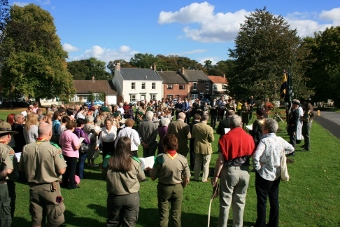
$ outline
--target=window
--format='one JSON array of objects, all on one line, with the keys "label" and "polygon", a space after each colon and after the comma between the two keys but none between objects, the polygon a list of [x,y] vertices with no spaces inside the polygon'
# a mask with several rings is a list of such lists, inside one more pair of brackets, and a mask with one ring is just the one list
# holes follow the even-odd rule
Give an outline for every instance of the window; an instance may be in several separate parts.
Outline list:
[{"label": "window", "polygon": [[223,90],[224,89],[227,89],[228,88],[227,85],[223,84],[225,85],[222,85]]},{"label": "window", "polygon": [[185,89],[185,85],[183,84],[179,84],[179,88],[180,90],[184,90]]},{"label": "window", "polygon": [[131,89],[135,89],[135,82],[132,82],[131,85]]},{"label": "window", "polygon": [[198,94],[191,94],[191,99],[194,100],[197,98],[198,98]]},{"label": "window", "polygon": [[167,95],[167,98],[171,98],[172,100],[173,96],[174,95]]},{"label": "window", "polygon": [[213,85],[213,89],[216,90],[217,90],[217,85]]},{"label": "window", "polygon": [[153,82],[152,85],[152,89],[156,89],[156,83]]},{"label": "window", "polygon": [[206,84],[206,88],[205,86],[206,90],[209,90],[210,86],[208,85],[210,85],[208,81]]},{"label": "window", "polygon": [[173,85],[172,84],[168,84],[167,87],[167,89],[173,89]]},{"label": "window", "polygon": [[130,102],[135,101],[136,101],[136,95],[135,94],[131,94],[130,97]]},{"label": "window", "polygon": [[193,82],[193,90],[197,90],[197,82]]},{"label": "window", "polygon": [[156,100],[156,94],[150,94],[151,101],[152,100]]},{"label": "window", "polygon": [[145,82],[142,82],[141,87],[141,89],[145,89]]}]

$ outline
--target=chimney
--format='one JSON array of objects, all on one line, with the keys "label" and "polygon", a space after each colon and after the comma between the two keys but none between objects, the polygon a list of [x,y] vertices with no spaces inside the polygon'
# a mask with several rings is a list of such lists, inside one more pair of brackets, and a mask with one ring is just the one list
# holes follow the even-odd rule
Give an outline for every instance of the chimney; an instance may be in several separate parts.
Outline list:
[{"label": "chimney", "polygon": [[92,82],[95,82],[95,78],[96,77],[92,76]]},{"label": "chimney", "polygon": [[227,75],[223,74],[223,78],[226,78],[226,76]]},{"label": "chimney", "polygon": [[152,66],[153,71],[156,71],[156,65],[155,62]]},{"label": "chimney", "polygon": [[181,70],[182,75],[184,75],[184,67],[182,67]]},{"label": "chimney", "polygon": [[117,62],[115,66],[115,70],[118,71],[120,71],[120,62]]}]

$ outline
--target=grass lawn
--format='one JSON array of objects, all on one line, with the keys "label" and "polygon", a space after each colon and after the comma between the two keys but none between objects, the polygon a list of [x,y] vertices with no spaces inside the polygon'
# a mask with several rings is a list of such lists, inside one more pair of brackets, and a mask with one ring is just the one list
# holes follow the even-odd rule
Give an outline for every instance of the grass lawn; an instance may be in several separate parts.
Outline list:
[{"label": "grass lawn", "polygon": [[[288,165],[290,177],[290,182],[280,182],[280,226],[326,226],[340,226],[340,210],[339,206],[340,196],[340,173],[338,169],[340,161],[339,151],[340,141],[314,121],[311,132],[311,152],[302,152],[298,144],[293,163]],[[65,200],[66,209],[65,214],[66,222],[65,226],[105,226],[106,214],[106,185],[102,178],[100,170],[86,167],[85,179],[80,182],[81,189],[71,190],[62,189],[62,194]],[[184,199],[182,209],[182,226],[196,227],[207,226],[207,217],[209,202],[212,191],[211,184],[191,181],[184,191]],[[137,226],[158,226],[157,196],[156,189],[157,183],[148,178],[148,181],[141,183],[141,191],[140,212]],[[15,215],[12,226],[30,226],[29,203],[29,186],[17,182],[16,190],[17,196]],[[248,189],[244,218],[244,226],[250,226],[254,224],[256,217],[256,196],[254,182],[255,178],[254,172],[250,172],[250,185]],[[215,199],[212,204],[211,219],[211,226],[216,226],[218,217],[219,207],[218,199]],[[284,129],[285,123],[280,123],[280,130],[277,134],[288,140],[287,134]],[[0,119],[6,119],[6,115],[14,111],[0,111]],[[214,167],[218,153],[214,152],[210,166]],[[217,143],[218,135],[215,133],[214,151],[217,151]],[[96,163],[100,163],[102,157],[96,158]],[[232,213],[230,209],[230,218],[232,219]],[[232,220],[228,221],[231,227]],[[141,148],[139,154],[141,155]]]}]

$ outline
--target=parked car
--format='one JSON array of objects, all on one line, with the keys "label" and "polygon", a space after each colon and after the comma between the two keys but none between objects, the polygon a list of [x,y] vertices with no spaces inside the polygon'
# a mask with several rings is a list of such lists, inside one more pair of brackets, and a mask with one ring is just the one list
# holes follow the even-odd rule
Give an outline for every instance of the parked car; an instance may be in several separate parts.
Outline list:
[{"label": "parked car", "polygon": [[[99,105],[100,106],[104,105],[104,102],[100,100],[97,100],[93,101],[94,105]],[[85,105],[89,107],[92,105],[92,101],[88,102],[86,102]]]}]

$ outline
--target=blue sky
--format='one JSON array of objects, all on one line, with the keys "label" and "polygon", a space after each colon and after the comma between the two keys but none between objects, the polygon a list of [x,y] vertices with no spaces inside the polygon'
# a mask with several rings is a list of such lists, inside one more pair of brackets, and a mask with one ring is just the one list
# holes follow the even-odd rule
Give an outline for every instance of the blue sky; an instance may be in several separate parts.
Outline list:
[{"label": "blue sky", "polygon": [[234,40],[238,32],[241,23],[245,22],[245,16],[254,11],[265,7],[271,14],[283,16],[290,25],[292,29],[296,28],[300,36],[312,36],[314,32],[323,31],[326,27],[335,26],[340,26],[340,0],[334,0],[287,0],[283,1],[265,0],[240,0],[236,1],[218,0],[203,1],[175,0],[127,0],[123,1],[107,0],[37,0],[15,1],[9,0],[10,5],[16,4],[22,6],[32,3],[36,4],[51,13],[62,45],[69,55],[68,61],[86,59],[93,57],[106,62],[118,59],[124,59],[128,61],[137,53],[149,54],[174,55],[184,56],[202,63],[206,60],[211,60],[214,64],[219,61],[228,59],[228,48],[234,48]]}]

